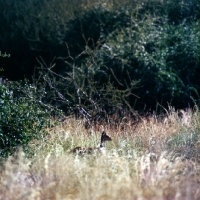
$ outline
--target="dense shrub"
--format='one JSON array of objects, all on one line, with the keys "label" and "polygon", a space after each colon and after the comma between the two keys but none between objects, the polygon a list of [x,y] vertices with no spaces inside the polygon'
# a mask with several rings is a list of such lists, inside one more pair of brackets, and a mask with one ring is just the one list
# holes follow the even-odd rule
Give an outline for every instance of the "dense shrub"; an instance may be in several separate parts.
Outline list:
[{"label": "dense shrub", "polygon": [[[66,1],[62,0],[58,1],[53,0],[49,1],[9,1],[1,1],[0,6],[2,10],[0,19],[2,23],[1,29],[0,42],[1,48],[12,55],[8,62],[3,62],[3,66],[7,75],[14,71],[19,72],[21,77],[25,74],[30,78],[36,63],[36,57],[42,57],[47,67],[54,57],[59,58],[54,60],[54,71],[68,80],[67,91],[63,88],[64,84],[58,84],[59,90],[66,98],[69,101],[77,105],[77,101],[71,101],[70,98],[74,99],[74,91],[78,90],[77,88],[87,87],[87,82],[94,83],[92,87],[94,92],[96,87],[99,87],[98,91],[104,90],[103,85],[108,85],[110,82],[114,88],[122,91],[125,90],[138,80],[139,82],[138,89],[133,91],[136,96],[130,95],[126,100],[133,108],[137,99],[137,109],[143,109],[144,105],[150,108],[154,108],[157,102],[161,103],[165,106],[169,103],[177,107],[187,107],[192,104],[191,97],[198,100],[200,90],[199,86],[200,84],[198,76],[200,69],[199,57],[200,45],[199,35],[200,31],[199,27],[200,7],[199,2],[194,0],[189,2],[185,0],[167,1],[154,0],[146,1],[115,0],[111,2],[105,1]],[[73,66],[76,71],[76,78],[75,82],[80,84],[75,87],[73,78],[69,79]],[[84,89],[84,92],[88,91],[92,97],[97,95],[95,91],[92,95],[89,89]],[[83,97],[82,103],[86,103]],[[13,8],[8,11],[8,7]],[[136,98],[137,95],[140,99]]]},{"label": "dense shrub", "polygon": [[112,69],[120,82],[124,84],[128,81],[127,71],[132,80],[140,80],[140,88],[135,93],[142,98],[140,102],[143,105],[148,103],[151,107],[158,102],[164,102],[166,107],[167,101],[172,103],[174,105],[178,105],[181,107],[187,107],[189,102],[191,103],[190,97],[199,98],[199,80],[196,75],[199,74],[199,28],[197,28],[198,22],[191,25],[175,25],[177,26],[168,25],[166,18],[160,19],[156,18],[148,19],[150,18],[137,21],[130,16],[129,23],[133,24],[132,25],[114,32],[107,37],[104,43],[94,59],[98,65],[93,68],[105,69],[105,66],[111,70]]},{"label": "dense shrub", "polygon": [[9,154],[14,152],[18,146],[26,146],[31,139],[35,138],[39,138],[41,130],[44,130],[44,128],[50,126],[51,114],[53,110],[53,107],[49,107],[48,105],[43,103],[42,95],[43,97],[42,91],[40,91],[35,87],[31,85],[27,82],[15,82],[13,83],[9,83],[7,86],[3,85],[0,86],[0,156],[5,156]]}]

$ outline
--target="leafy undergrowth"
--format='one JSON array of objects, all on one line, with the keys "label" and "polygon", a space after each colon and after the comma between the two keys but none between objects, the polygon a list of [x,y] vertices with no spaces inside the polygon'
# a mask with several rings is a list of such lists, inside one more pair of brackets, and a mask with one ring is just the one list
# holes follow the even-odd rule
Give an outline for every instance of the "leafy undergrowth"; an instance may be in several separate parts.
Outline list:
[{"label": "leafy undergrowth", "polygon": [[[145,199],[174,200],[172,199],[183,200],[200,199],[200,191],[199,187],[200,181],[200,140],[199,136],[200,124],[199,112],[187,112],[187,124],[184,117],[180,118],[176,112],[170,112],[166,118],[162,120],[156,116],[141,119],[138,123],[134,124],[132,120],[123,120],[116,128],[111,128],[111,124],[88,129],[84,129],[84,121],[71,118],[66,119],[61,125],[49,130],[49,135],[45,136],[39,141],[34,140],[28,145],[34,152],[34,156],[28,158],[20,148],[16,155],[8,158],[1,167],[0,199],[62,199],[75,200],[96,199],[100,200],[107,199],[126,199],[141,200]],[[98,146],[99,138],[103,129],[111,136],[113,140],[107,143],[107,151],[100,154],[86,155],[81,157],[70,153],[70,150],[76,146],[93,147]]]}]

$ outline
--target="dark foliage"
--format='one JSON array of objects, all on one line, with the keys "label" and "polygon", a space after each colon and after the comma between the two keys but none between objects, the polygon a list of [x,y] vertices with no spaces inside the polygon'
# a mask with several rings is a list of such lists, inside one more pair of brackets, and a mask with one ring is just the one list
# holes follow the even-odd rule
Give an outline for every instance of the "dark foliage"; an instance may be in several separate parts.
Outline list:
[{"label": "dark foliage", "polygon": [[[75,0],[71,1],[59,0],[44,1],[35,0],[30,2],[29,0],[17,1],[8,1],[0,1],[0,16],[1,28],[0,41],[1,51],[11,53],[10,59],[4,59],[0,57],[5,76],[13,80],[21,79],[25,77],[31,79],[35,68],[38,64],[36,57],[42,57],[46,66],[51,66],[52,59],[54,64],[53,71],[67,79],[72,71],[72,66],[76,67],[76,77],[80,80],[72,80],[66,83],[60,82],[56,87],[71,103],[70,107],[78,102],[68,99],[70,95],[74,96],[78,89],[85,87],[84,92],[91,94],[90,90],[104,91],[105,85],[112,85],[112,89],[124,91],[132,87],[133,83],[139,82],[133,93],[138,96],[130,95],[125,98],[128,104],[133,108],[141,110],[145,107],[155,109],[157,101],[166,107],[168,103],[180,108],[194,104],[192,99],[199,100],[200,84],[198,76],[200,72],[200,51],[200,30],[199,26],[200,18],[200,8],[199,1],[194,0],[190,1],[185,0],[167,1],[154,0],[148,1],[123,1],[117,0],[110,2],[101,2],[97,1],[87,2],[83,0],[79,1]],[[81,99],[81,104],[88,104],[88,101]],[[60,101],[56,103],[56,98],[52,101],[62,107]],[[99,95],[93,92],[92,99]],[[74,81],[80,84],[75,88]],[[39,70],[35,70],[37,75],[41,74]],[[67,97],[65,91],[67,84]],[[48,92],[52,89],[49,85]],[[108,104],[108,100],[104,102]]]},{"label": "dark foliage", "polygon": [[15,152],[16,148],[20,146],[26,147],[31,140],[40,138],[40,134],[43,129],[43,132],[45,128],[51,126],[50,120],[53,112],[60,114],[58,110],[47,104],[45,104],[43,99],[44,95],[44,91],[39,89],[25,81],[26,82],[14,82],[5,84],[0,86],[0,156],[6,156]]}]

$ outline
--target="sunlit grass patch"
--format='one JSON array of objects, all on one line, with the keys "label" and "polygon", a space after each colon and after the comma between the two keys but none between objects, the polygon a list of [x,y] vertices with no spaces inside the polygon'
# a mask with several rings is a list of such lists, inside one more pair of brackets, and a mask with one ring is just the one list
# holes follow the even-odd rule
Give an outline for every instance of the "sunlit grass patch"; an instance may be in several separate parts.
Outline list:
[{"label": "sunlit grass patch", "polygon": [[107,150],[101,153],[81,156],[71,153],[70,150],[77,146],[90,147],[98,147],[102,130],[97,130],[93,127],[85,130],[84,121],[71,118],[56,127],[50,129],[48,134],[43,136],[40,141],[33,140],[29,145],[34,152],[34,156],[27,158],[26,154],[21,150],[14,156],[8,158],[1,167],[0,195],[0,199],[129,199],[159,199],[163,200],[184,199],[200,199],[200,193],[199,187],[200,177],[199,150],[199,118],[198,114],[193,115],[191,122],[192,126],[185,126],[175,112],[174,115],[174,120],[167,123],[158,118],[153,117],[148,119],[143,118],[136,127],[130,126],[125,129],[118,128],[114,129],[107,124],[106,131],[113,139],[107,145]]},{"label": "sunlit grass patch", "polygon": [[190,199],[186,197],[192,197],[192,199],[198,199],[200,196],[200,192],[198,189],[198,181],[200,178],[200,169],[193,161],[184,162],[181,157],[176,157],[166,152],[153,159],[155,155],[147,153],[142,156],[138,156],[137,154],[133,154],[132,158],[128,158],[124,156],[120,156],[116,153],[110,152],[97,156],[91,156],[81,157],[68,154],[64,154],[58,157],[49,154],[45,157],[38,157],[31,162],[25,158],[23,153],[20,151],[17,157],[8,159],[1,173],[1,199],[30,199],[104,199]]}]

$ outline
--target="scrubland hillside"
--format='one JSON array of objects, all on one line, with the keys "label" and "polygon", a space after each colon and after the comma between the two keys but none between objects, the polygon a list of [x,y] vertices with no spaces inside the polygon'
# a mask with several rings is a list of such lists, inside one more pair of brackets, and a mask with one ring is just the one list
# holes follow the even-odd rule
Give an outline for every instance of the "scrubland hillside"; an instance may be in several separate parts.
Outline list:
[{"label": "scrubland hillside", "polygon": [[[140,0],[26,0],[20,1],[8,0],[0,2],[0,21],[1,25],[0,38],[0,172],[0,200],[138,200],[200,200],[200,119],[199,104],[200,82],[200,3],[196,0]],[[71,152],[76,146],[88,148],[99,147],[102,130],[112,137],[112,141],[107,141],[106,150],[98,151],[80,156]]]}]

